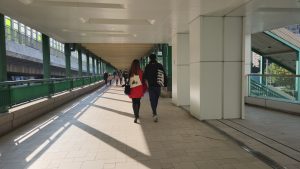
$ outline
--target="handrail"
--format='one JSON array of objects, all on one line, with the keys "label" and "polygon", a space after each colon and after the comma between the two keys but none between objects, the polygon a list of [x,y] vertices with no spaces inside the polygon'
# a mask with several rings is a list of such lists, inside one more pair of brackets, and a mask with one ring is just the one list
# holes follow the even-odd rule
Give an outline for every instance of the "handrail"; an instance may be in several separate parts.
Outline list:
[{"label": "handrail", "polygon": [[94,75],[92,76],[73,77],[67,78],[61,78],[39,79],[22,80],[16,81],[10,81],[0,82],[0,113],[7,112],[7,108],[41,98],[47,97],[51,97],[56,94],[61,92],[70,91],[76,88],[83,87],[103,80],[103,75]]},{"label": "handrail", "polygon": [[74,80],[83,78],[87,78],[98,77],[101,75],[97,75],[93,76],[86,76],[78,77],[62,78],[58,78],[42,79],[32,79],[26,80],[10,81],[6,81],[0,82],[0,85],[14,85],[21,84],[30,83],[34,83],[51,82],[59,81],[70,80]]},{"label": "handrail", "polygon": [[249,74],[246,76],[253,76],[268,77],[292,77],[290,78],[295,77],[300,77],[300,75],[287,75],[273,74]]}]

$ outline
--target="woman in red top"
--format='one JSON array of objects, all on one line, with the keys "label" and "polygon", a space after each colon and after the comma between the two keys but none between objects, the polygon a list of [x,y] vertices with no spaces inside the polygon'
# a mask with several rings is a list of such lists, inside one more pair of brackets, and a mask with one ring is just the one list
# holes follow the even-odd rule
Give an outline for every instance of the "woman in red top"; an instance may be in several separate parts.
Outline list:
[{"label": "woman in red top", "polygon": [[140,101],[143,96],[146,89],[146,87],[145,83],[142,82],[143,71],[141,70],[139,61],[135,59],[132,63],[131,66],[129,74],[130,93],[129,96],[132,100],[132,105],[135,117],[134,122],[137,123],[137,120],[139,117]]}]

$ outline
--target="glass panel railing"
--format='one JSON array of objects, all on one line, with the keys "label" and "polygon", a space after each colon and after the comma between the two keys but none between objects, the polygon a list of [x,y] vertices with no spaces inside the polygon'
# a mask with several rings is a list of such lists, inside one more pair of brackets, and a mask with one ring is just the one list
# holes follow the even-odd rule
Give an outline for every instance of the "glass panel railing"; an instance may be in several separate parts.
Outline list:
[{"label": "glass panel railing", "polygon": [[9,41],[14,41],[16,43],[24,45],[38,50],[42,51],[42,43],[36,39],[34,39],[24,34],[23,34],[16,30],[11,27],[5,27],[6,39]]},{"label": "glass panel railing", "polygon": [[248,88],[249,90],[248,95],[254,97],[258,97],[270,99],[282,100],[292,102],[299,102],[299,96],[300,84],[299,86],[300,80],[300,76],[298,75],[268,75],[254,74],[250,74],[252,75],[248,75]]}]

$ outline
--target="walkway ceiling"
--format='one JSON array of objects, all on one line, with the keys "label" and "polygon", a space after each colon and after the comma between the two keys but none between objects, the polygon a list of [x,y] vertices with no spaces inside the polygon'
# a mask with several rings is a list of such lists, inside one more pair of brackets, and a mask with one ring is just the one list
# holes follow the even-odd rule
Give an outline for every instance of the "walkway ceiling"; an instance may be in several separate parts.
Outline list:
[{"label": "walkway ceiling", "polygon": [[91,51],[95,54],[102,57],[104,60],[108,60],[111,64],[120,69],[128,69],[133,59],[138,59],[142,56],[145,56],[154,47],[153,44],[135,44],[129,43],[131,44],[121,43],[84,43],[83,46]]},{"label": "walkway ceiling", "polygon": [[[290,24],[296,23],[300,23],[299,10],[300,3],[296,0],[0,0],[0,12],[13,18],[21,22],[62,42],[79,43],[94,43],[93,46],[97,43],[120,43],[124,44],[128,43],[139,44],[171,43],[171,38],[173,33],[189,33],[189,23],[196,18],[200,16],[247,16],[244,23],[251,25],[245,30],[249,33],[258,32],[268,29],[280,27]],[[110,57],[106,57],[108,62],[111,62]],[[134,58],[142,56],[129,56]],[[138,50],[138,45],[135,49]],[[111,53],[109,51],[104,53]],[[115,48],[110,49],[115,50]]]}]

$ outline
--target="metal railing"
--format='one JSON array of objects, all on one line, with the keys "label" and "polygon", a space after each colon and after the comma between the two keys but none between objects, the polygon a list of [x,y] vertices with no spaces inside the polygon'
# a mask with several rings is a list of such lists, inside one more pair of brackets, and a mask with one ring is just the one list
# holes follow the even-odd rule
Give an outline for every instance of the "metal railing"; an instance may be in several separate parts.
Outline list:
[{"label": "metal railing", "polygon": [[255,74],[252,74],[248,75],[248,95],[253,97],[257,97],[269,99],[273,99],[286,101],[291,102],[299,102],[300,96],[300,75],[269,75]]},{"label": "metal railing", "polygon": [[72,89],[76,88],[81,87],[103,80],[102,76],[90,76],[70,78],[55,78],[47,80],[41,79],[28,80],[12,81],[0,82],[0,113],[4,112],[6,107],[13,107],[13,106],[41,98],[50,97],[58,93],[74,90]]}]

